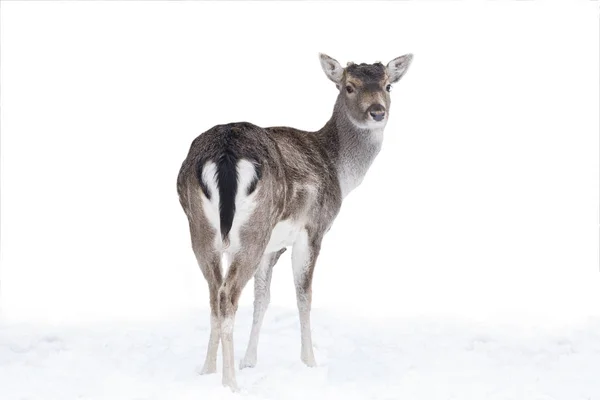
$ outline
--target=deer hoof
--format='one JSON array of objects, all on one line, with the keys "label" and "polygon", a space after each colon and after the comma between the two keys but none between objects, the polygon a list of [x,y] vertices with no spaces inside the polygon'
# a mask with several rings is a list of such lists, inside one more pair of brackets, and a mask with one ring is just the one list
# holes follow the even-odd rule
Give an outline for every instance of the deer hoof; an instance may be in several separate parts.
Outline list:
[{"label": "deer hoof", "polygon": [[201,368],[203,369],[198,370],[198,373],[201,375],[205,375],[212,374],[216,373],[216,365],[212,365],[206,364]]},{"label": "deer hoof", "polygon": [[240,369],[249,368],[254,368],[256,365],[256,359],[245,358],[240,361]]},{"label": "deer hoof", "polygon": [[312,356],[302,356],[301,358],[303,363],[307,366],[313,368],[313,367],[317,367],[317,364],[315,360],[314,355]]},{"label": "deer hoof", "polygon": [[227,379],[223,378],[222,383],[224,387],[226,387],[230,388],[232,392],[239,392],[240,390],[235,379]]}]

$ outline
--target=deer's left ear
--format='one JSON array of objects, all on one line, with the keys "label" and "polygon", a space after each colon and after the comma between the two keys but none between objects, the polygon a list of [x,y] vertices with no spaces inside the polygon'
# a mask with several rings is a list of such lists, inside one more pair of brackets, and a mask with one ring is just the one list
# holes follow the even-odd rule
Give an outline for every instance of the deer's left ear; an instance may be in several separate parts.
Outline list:
[{"label": "deer's left ear", "polygon": [[407,54],[396,58],[388,63],[386,68],[390,83],[394,83],[400,80],[400,79],[406,72],[413,58],[413,54]]}]

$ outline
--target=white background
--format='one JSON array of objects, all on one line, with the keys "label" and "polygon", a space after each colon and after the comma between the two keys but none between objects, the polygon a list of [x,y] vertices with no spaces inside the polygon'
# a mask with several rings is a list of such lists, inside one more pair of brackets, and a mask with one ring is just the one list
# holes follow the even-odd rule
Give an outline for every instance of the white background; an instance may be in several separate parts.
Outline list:
[{"label": "white background", "polygon": [[[514,318],[531,315],[559,322],[599,314],[598,175],[598,3],[579,1],[554,5],[524,2],[448,3],[381,2],[207,3],[175,2],[2,2],[1,35],[1,312],[5,319],[67,321],[159,318],[188,308],[209,306],[206,286],[191,252],[186,220],[177,199],[175,177],[194,137],[216,124],[246,120],[262,126],[285,125],[315,131],[329,119],[337,91],[322,73],[316,54],[323,51],[341,62],[385,62],[410,51],[416,56],[410,70],[393,89],[391,115],[386,131],[383,149],[363,183],[346,201],[324,243],[314,280],[314,308],[355,315],[458,315],[474,318]],[[271,303],[294,310],[295,301],[288,253],[276,266]],[[242,296],[242,306],[252,303],[251,282]]]}]

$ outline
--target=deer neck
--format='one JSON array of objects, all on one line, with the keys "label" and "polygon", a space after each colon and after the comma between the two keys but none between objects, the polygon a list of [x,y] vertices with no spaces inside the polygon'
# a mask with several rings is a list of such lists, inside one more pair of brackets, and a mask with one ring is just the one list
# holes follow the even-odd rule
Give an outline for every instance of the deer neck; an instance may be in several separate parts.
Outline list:
[{"label": "deer neck", "polygon": [[335,166],[343,198],[361,183],[368,170],[381,148],[383,137],[383,127],[369,128],[360,128],[351,120],[346,111],[341,97],[338,97],[334,109],[333,115],[326,125],[319,131],[323,144]]}]

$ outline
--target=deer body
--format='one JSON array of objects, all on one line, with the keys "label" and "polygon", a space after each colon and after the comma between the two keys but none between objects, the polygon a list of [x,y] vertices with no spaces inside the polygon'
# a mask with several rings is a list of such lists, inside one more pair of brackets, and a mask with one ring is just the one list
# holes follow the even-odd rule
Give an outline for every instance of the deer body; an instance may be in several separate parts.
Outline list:
[{"label": "deer body", "polygon": [[[395,59],[385,67],[381,64],[351,64],[345,69],[329,57],[321,54],[321,64],[328,77],[341,89],[331,119],[318,132],[306,132],[287,127],[262,128],[246,122],[215,126],[194,140],[179,173],[177,185],[180,202],[188,218],[194,254],[209,286],[211,313],[211,332],[203,374],[216,372],[216,358],[219,341],[223,346],[223,384],[236,389],[232,336],[234,319],[240,294],[248,280],[254,276],[255,295],[253,324],[248,349],[239,367],[252,367],[256,364],[258,337],[268,303],[272,268],[288,246],[292,246],[292,263],[301,327],[301,360],[309,366],[315,366],[310,329],[311,286],[313,272],[324,234],[329,230],[340,208],[343,198],[360,183],[381,147],[383,132],[389,108],[389,84],[400,79],[407,69],[412,57],[408,55]],[[224,276],[221,265],[222,254],[227,254],[230,264]]]}]

